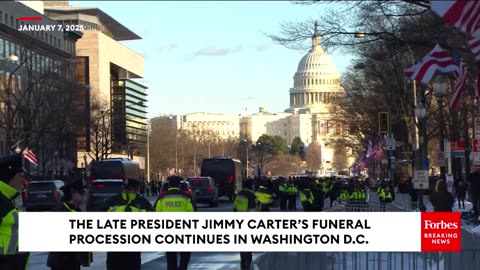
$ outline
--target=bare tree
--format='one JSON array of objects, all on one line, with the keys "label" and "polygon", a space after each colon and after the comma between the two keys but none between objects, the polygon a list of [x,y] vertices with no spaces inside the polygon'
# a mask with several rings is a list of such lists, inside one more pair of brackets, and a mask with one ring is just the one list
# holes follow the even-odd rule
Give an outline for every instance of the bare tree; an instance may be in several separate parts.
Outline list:
[{"label": "bare tree", "polygon": [[[416,17],[429,11],[429,1],[424,0],[420,1],[415,1],[407,0],[401,1],[397,0],[393,1],[388,0],[372,1],[362,0],[353,2],[341,1],[297,1],[296,4],[308,4],[323,5],[335,3],[335,7],[323,7],[324,15],[316,19],[318,23],[318,29],[322,38],[322,45],[327,51],[346,46],[351,46],[375,42],[381,40],[402,40],[398,35],[397,28],[398,22],[405,18]],[[267,35],[276,42],[289,48],[305,50],[309,46],[304,44],[305,40],[311,38],[312,32],[313,20],[306,21],[284,22],[280,25],[280,33]],[[363,39],[356,38],[360,32]]]},{"label": "bare tree", "polygon": [[319,145],[315,142],[313,142],[309,144],[309,145],[306,152],[306,160],[308,168],[315,171],[320,169],[322,164],[321,159],[321,149]]},{"label": "bare tree", "polygon": [[98,100],[90,102],[90,134],[91,150],[88,154],[92,160],[98,160],[106,158],[112,153],[113,145],[112,131],[111,120],[108,113],[110,111],[104,109],[109,107],[104,102]]},{"label": "bare tree", "polygon": [[75,149],[75,126],[73,105],[74,99],[74,77],[68,71],[72,70],[70,61],[53,59],[27,48],[20,48],[15,62],[3,61],[3,73],[0,74],[0,105],[0,121],[6,128],[5,149],[11,149],[17,145],[23,148],[27,147],[34,150],[39,160],[41,173],[45,173],[47,163],[50,162],[55,151],[61,159],[73,160]]},{"label": "bare tree", "polygon": [[299,171],[302,165],[302,158],[298,155],[280,154],[276,156],[270,161],[266,165],[266,170],[271,171],[273,175],[287,176],[292,173],[295,173]]}]

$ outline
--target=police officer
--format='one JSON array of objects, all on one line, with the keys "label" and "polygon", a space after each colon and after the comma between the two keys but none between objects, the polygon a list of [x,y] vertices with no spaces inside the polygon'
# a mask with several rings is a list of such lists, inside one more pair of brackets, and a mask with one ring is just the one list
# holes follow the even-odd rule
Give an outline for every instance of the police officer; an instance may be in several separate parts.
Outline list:
[{"label": "police officer", "polygon": [[313,194],[310,188],[308,187],[305,188],[299,192],[300,194],[300,200],[305,213],[313,210],[313,206],[314,198]]},{"label": "police officer", "polygon": [[[105,210],[109,212],[142,212],[153,211],[152,205],[150,203],[145,197],[139,195],[139,189],[142,183],[137,179],[125,179],[122,193],[109,199],[106,203]],[[141,252],[107,252],[107,270],[128,269],[133,270],[137,270],[141,269]]]},{"label": "police officer", "polygon": [[0,269],[17,270],[25,270],[28,261],[29,253],[22,253],[18,252],[18,214],[20,210],[16,207],[15,202],[16,198],[20,195],[19,191],[22,189],[25,179],[22,158],[22,154],[17,154],[13,155],[8,155],[0,158]]},{"label": "police officer", "polygon": [[257,201],[257,211],[264,212],[268,212],[270,211],[270,207],[272,200],[272,194],[273,192],[267,188],[265,182],[261,181],[259,186],[255,193],[255,194]]},{"label": "police officer", "polygon": [[[80,270],[82,266],[89,266],[92,261],[92,254],[88,252],[50,252],[47,261],[47,266],[54,270]],[[53,211],[60,212],[80,212],[80,206],[83,202],[85,197],[85,190],[82,178],[75,178],[70,182],[62,187],[63,194],[62,203],[56,207]]]},{"label": "police officer", "polygon": [[296,184],[293,180],[294,179],[290,179],[287,185],[288,199],[288,210],[296,210],[296,199],[298,190]]},{"label": "police officer", "polygon": [[[285,179],[283,178],[281,178],[277,181],[281,181],[280,182],[278,189],[278,192],[280,200],[280,208],[282,211],[286,211],[287,210],[288,192],[288,187]],[[291,175],[290,178],[291,180]]]},{"label": "police officer", "polygon": [[[169,187],[168,191],[158,197],[157,201],[155,203],[154,208],[156,212],[193,212],[195,208],[192,202],[192,198],[188,195],[184,194],[179,188],[180,184],[183,179],[179,176],[171,176],[167,178],[168,184],[169,182]],[[180,263],[177,267],[177,252],[166,252],[167,262],[167,270],[186,270],[191,256],[191,252],[180,252]]]},{"label": "police officer", "polygon": [[[239,192],[237,194],[234,201],[234,211],[242,212],[255,211],[257,202],[255,194],[252,190],[252,182],[249,178],[243,182],[243,189]],[[252,252],[240,252],[241,262],[241,270],[249,270],[252,260]]]}]

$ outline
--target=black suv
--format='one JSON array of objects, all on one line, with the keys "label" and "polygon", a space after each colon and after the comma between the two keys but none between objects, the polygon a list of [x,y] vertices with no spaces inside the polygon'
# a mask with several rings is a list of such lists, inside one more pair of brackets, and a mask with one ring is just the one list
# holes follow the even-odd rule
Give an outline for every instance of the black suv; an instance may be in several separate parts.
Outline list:
[{"label": "black suv", "polygon": [[212,208],[218,206],[218,190],[214,182],[211,177],[190,177],[186,179],[190,184],[192,188],[197,203],[209,203]]},{"label": "black suv", "polygon": [[[192,203],[193,201],[194,205],[196,204],[196,200],[195,195],[192,191],[192,189],[188,181],[182,181],[181,180],[179,188],[185,195],[189,195],[192,199]],[[162,184],[162,186],[158,194],[159,195],[163,195],[169,188],[169,183],[168,181],[164,181]]]},{"label": "black suv", "polygon": [[109,199],[116,195],[121,194],[123,187],[123,180],[95,180],[91,185],[89,191],[89,195],[87,200],[86,209],[88,211],[105,211],[105,202]]},{"label": "black suv", "polygon": [[24,201],[23,205],[26,211],[33,211],[50,210],[54,208],[61,202],[63,195],[61,188],[65,183],[61,180],[45,180],[41,181],[34,181],[30,182],[28,186],[24,195]]}]

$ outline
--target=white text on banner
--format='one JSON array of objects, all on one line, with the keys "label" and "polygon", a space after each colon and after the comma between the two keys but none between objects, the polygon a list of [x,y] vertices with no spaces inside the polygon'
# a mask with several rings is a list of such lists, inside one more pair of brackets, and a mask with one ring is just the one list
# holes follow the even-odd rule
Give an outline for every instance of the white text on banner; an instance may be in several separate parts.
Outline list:
[{"label": "white text on banner", "polygon": [[94,252],[115,251],[140,251],[144,252],[167,251],[235,252],[240,251],[265,252],[272,251],[284,252],[295,251],[421,251],[421,215],[417,212],[396,213],[370,212],[365,213],[299,212],[280,213],[276,212],[219,212],[171,213],[116,213],[86,212],[80,213],[64,212],[20,212],[19,251],[90,251]]}]

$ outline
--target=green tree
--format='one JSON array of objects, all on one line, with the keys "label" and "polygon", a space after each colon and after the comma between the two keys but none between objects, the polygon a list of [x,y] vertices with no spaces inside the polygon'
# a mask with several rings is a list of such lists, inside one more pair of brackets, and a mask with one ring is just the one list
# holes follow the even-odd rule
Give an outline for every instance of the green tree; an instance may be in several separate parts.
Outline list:
[{"label": "green tree", "polygon": [[280,136],[277,135],[272,138],[273,140],[273,155],[283,154],[287,154],[288,152],[288,145],[287,145],[285,140]]},{"label": "green tree", "polygon": [[263,133],[258,139],[254,146],[254,150],[256,154],[259,173],[263,173],[264,168],[265,164],[272,160],[276,156],[281,153],[286,154],[288,151],[288,147],[282,137],[278,136],[270,136]]},{"label": "green tree", "polygon": [[305,159],[305,145],[303,141],[302,141],[300,137],[295,137],[292,142],[290,150],[290,154],[293,155],[299,154],[298,155],[303,159],[301,160]]}]

